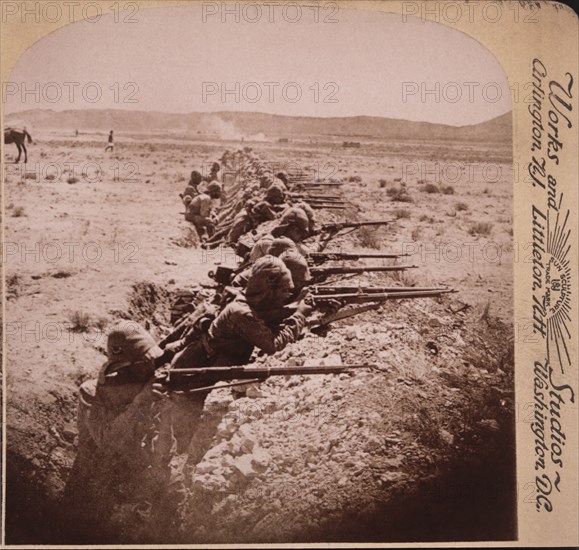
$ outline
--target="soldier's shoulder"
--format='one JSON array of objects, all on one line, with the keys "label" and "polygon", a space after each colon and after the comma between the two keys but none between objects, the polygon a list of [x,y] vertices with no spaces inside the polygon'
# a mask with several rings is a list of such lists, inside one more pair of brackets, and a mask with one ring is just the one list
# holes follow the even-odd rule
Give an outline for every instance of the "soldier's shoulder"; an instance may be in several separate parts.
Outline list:
[{"label": "soldier's shoulder", "polygon": [[243,298],[238,298],[229,303],[224,309],[222,313],[235,317],[243,318],[254,317],[254,313],[251,308]]}]

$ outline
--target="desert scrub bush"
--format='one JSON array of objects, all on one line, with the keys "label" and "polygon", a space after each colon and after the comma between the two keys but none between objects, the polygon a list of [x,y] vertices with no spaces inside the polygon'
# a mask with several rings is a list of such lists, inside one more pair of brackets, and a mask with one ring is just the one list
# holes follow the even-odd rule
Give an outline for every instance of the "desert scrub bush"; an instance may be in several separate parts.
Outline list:
[{"label": "desert scrub bush", "polygon": [[8,298],[13,297],[17,297],[19,294],[19,288],[22,281],[20,275],[16,274],[12,274],[6,278],[6,293]]},{"label": "desert scrub bush", "polygon": [[47,181],[51,181],[55,179],[56,178],[55,174],[48,174],[45,176],[45,180]]},{"label": "desert scrub bush", "polygon": [[387,180],[385,179],[380,179],[379,182],[379,187],[381,188],[385,188],[387,184]]},{"label": "desert scrub bush", "polygon": [[417,227],[412,230],[411,235],[412,240],[415,242],[419,240],[422,230],[420,227]]},{"label": "desert scrub bush", "polygon": [[100,332],[104,332],[108,324],[108,319],[105,317],[100,317],[95,320],[94,325]]},{"label": "desert scrub bush", "polygon": [[358,183],[360,183],[362,180],[363,179],[359,176],[349,176],[348,179],[349,182]]},{"label": "desert scrub bush", "polygon": [[488,222],[479,222],[470,227],[468,232],[470,236],[485,235],[489,235],[492,230],[492,224]]},{"label": "desert scrub bush", "polygon": [[54,273],[51,276],[58,279],[67,278],[73,275],[73,272],[66,270],[59,270]]},{"label": "desert scrub bush", "polygon": [[26,178],[24,179],[29,179],[36,180],[37,178],[36,173],[32,172],[26,172],[24,177]]},{"label": "desert scrub bush", "polygon": [[422,222],[434,223],[435,222],[434,218],[425,214],[424,214],[419,217],[419,221]]},{"label": "desert scrub bush", "polygon": [[369,248],[380,249],[380,240],[375,229],[372,229],[368,227],[361,227],[357,232],[357,238],[360,244],[365,247]]},{"label": "desert scrub bush", "polygon": [[74,184],[78,182],[79,180],[78,178],[74,177],[70,176],[72,177],[68,177],[67,182],[69,184]]},{"label": "desert scrub bush", "polygon": [[390,197],[392,201],[401,202],[405,202],[409,203],[414,201],[410,195],[409,195],[405,187],[392,187],[386,190],[386,194]]},{"label": "desert scrub bush", "polygon": [[26,216],[24,208],[21,206],[17,206],[13,208],[12,213],[12,217],[22,217]]},{"label": "desert scrub bush", "polygon": [[406,209],[400,208],[393,210],[392,213],[396,219],[410,219],[411,215],[410,211]]},{"label": "desert scrub bush", "polygon": [[398,283],[402,286],[409,287],[415,286],[420,283],[415,274],[410,271],[397,271],[395,272],[389,273],[390,278],[394,281]]},{"label": "desert scrub bush", "polygon": [[71,332],[80,333],[88,332],[92,324],[92,320],[90,314],[79,312],[81,311],[75,311],[70,314],[69,319],[70,325],[69,329]]},{"label": "desert scrub bush", "polygon": [[448,195],[452,195],[456,192],[455,191],[453,186],[443,186],[442,189],[441,188],[443,194]]},{"label": "desert scrub bush", "polygon": [[469,209],[468,205],[464,202],[457,202],[455,206],[456,211],[468,211]]},{"label": "desert scrub bush", "polygon": [[421,191],[430,194],[440,193],[440,189],[436,185],[429,183],[427,185],[426,183],[422,189],[421,187]]}]

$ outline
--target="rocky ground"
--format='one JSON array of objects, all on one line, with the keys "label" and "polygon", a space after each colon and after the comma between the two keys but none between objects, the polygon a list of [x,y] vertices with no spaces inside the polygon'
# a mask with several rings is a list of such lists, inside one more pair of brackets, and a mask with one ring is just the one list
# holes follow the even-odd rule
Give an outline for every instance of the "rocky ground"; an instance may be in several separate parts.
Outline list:
[{"label": "rocky ground", "polygon": [[[260,143],[253,146],[263,158],[282,165],[289,161],[344,182],[342,192],[352,205],[342,215],[351,219],[395,218],[397,223],[374,231],[359,231],[335,242],[344,250],[411,252],[418,269],[397,277],[366,276],[368,284],[448,284],[460,292],[441,298],[385,304],[382,309],[336,323],[326,336],[307,335],[268,364],[370,363],[375,366],[348,374],[270,379],[234,401],[228,389],[210,394],[195,451],[181,470],[186,493],[172,535],[156,533],[147,523],[147,513],[129,503],[116,509],[119,539],[125,542],[301,542],[317,540],[375,541],[508,539],[514,534],[514,448],[512,266],[516,248],[511,241],[512,207],[510,153],[491,146],[467,147],[455,144],[372,144],[360,150],[343,150],[332,142],[315,145]],[[209,281],[206,274],[216,261],[232,261],[232,254],[221,251],[208,257],[197,248],[194,235],[178,213],[182,208],[177,197],[191,169],[219,157],[224,149],[238,144],[208,143],[173,143],[133,138],[109,159],[91,139],[76,141],[52,135],[39,138],[30,160],[40,162],[40,172],[29,163],[27,175],[9,171],[5,188],[6,225],[7,447],[7,542],[54,542],[49,523],[76,450],[76,387],[96,373],[103,360],[103,333],[121,315],[144,321],[158,338],[168,329],[168,308],[176,290]],[[47,180],[42,168],[49,162],[99,165],[100,182],[66,174]],[[438,181],[428,171],[435,159],[464,168],[458,181]],[[493,183],[481,175],[488,164],[500,169],[501,177]],[[68,244],[78,243],[71,257]],[[338,216],[321,213],[327,221]]]}]

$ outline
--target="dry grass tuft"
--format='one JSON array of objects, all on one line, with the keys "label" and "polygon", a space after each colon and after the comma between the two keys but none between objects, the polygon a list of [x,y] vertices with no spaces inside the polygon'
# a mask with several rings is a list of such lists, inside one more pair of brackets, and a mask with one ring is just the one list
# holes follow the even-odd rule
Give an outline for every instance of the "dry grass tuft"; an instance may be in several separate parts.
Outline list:
[{"label": "dry grass tuft", "polygon": [[440,189],[436,185],[429,183],[427,185],[426,183],[422,189],[421,187],[421,191],[430,194],[440,193]]},{"label": "dry grass tuft", "polygon": [[403,208],[399,208],[394,210],[393,209],[392,213],[396,219],[409,219],[411,218],[411,214],[409,210]]},{"label": "dry grass tuft", "polygon": [[71,325],[69,329],[72,332],[79,333],[83,333],[88,332],[92,324],[92,320],[90,314],[84,313],[77,311],[72,312],[69,318]]},{"label": "dry grass tuft", "polygon": [[468,232],[470,236],[475,236],[480,235],[484,236],[489,235],[492,231],[493,227],[491,223],[487,222],[479,222],[470,227]]},{"label": "dry grass tuft", "polygon": [[412,198],[408,193],[406,187],[392,187],[386,190],[386,194],[390,197],[392,201],[399,202],[404,202],[409,203],[414,202]]},{"label": "dry grass tuft", "polygon": [[376,230],[369,227],[361,227],[357,232],[357,239],[362,246],[367,248],[380,249],[381,245],[380,240],[376,231]]}]

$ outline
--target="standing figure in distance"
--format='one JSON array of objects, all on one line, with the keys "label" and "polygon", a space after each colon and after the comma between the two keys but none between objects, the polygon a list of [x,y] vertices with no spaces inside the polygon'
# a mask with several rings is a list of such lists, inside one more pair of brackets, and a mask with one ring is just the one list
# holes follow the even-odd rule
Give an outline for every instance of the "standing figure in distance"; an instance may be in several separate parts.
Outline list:
[{"label": "standing figure in distance", "polygon": [[114,146],[113,130],[111,130],[108,137],[108,144],[105,149],[105,153],[106,152],[110,149],[111,152],[113,152]]}]

